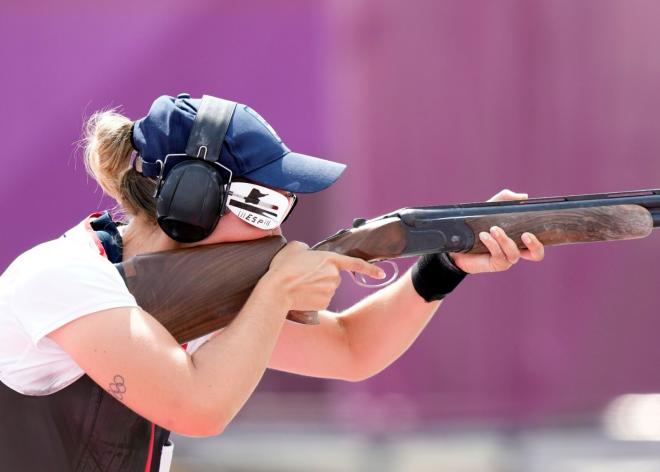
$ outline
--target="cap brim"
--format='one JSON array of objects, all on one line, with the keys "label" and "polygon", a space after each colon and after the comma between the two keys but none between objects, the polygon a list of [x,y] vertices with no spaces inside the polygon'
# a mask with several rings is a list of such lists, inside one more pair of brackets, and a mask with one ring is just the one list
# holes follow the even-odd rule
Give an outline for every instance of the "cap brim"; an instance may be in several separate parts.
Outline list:
[{"label": "cap brim", "polygon": [[346,168],[345,164],[335,162],[293,152],[289,152],[279,159],[243,175],[245,177],[258,183],[272,187],[298,193],[311,193],[320,191],[328,187],[338,179]]}]

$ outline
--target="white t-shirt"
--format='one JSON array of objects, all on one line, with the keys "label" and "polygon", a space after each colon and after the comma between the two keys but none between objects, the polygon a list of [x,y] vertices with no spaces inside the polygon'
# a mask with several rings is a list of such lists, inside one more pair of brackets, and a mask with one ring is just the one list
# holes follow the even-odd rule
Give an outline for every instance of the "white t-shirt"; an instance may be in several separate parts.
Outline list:
[{"label": "white t-shirt", "polygon": [[[106,257],[102,246],[85,220],[58,239],[46,242],[31,249],[19,256],[0,277],[0,381],[17,392],[28,395],[47,395],[65,388],[83,375],[83,370],[47,335],[58,328],[82,316],[104,310],[121,307],[137,307],[136,300],[130,293],[116,268]],[[205,337],[188,344],[187,351],[192,352],[209,337]]]},{"label": "white t-shirt", "polygon": [[82,369],[53,341],[47,335],[58,328],[84,315],[112,308],[137,306],[135,299],[129,292],[118,271],[104,254],[86,220],[58,239],[46,242],[31,249],[19,256],[0,277],[0,380],[12,389],[27,395],[47,395],[66,387],[83,375]]}]

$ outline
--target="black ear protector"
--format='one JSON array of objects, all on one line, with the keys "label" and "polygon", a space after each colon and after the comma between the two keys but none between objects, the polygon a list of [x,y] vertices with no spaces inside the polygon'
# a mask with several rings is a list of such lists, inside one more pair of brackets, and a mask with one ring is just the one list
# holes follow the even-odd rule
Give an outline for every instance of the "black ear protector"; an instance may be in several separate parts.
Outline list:
[{"label": "black ear protector", "polygon": [[226,134],[237,103],[205,95],[195,118],[184,154],[171,154],[166,156],[165,161],[160,161],[161,169],[156,193],[157,221],[162,230],[171,238],[180,242],[196,242],[208,237],[215,228],[225,209],[228,191],[232,177],[232,171],[218,162]]}]

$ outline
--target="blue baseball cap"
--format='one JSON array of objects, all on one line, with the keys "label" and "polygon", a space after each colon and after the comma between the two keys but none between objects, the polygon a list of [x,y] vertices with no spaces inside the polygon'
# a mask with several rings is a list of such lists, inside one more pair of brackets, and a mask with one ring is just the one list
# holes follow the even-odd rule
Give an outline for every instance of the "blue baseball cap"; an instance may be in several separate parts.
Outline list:
[{"label": "blue baseball cap", "polygon": [[[311,193],[325,189],[337,180],[346,168],[343,164],[291,151],[282,141],[274,130],[256,111],[244,104],[237,104],[226,134],[218,162],[231,170],[235,177],[241,177],[271,187],[301,193]],[[160,164],[168,154],[184,154],[194,120],[201,104],[201,99],[194,99],[188,94],[180,94],[176,97],[162,96],[154,101],[147,115],[135,122],[132,135],[133,146],[139,153],[143,175],[153,177],[158,175]]]}]

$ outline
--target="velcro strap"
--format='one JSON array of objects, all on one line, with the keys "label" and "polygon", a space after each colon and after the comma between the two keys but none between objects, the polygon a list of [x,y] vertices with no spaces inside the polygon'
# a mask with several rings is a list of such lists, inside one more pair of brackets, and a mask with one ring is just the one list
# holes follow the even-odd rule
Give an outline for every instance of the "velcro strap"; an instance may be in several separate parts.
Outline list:
[{"label": "velcro strap", "polygon": [[190,159],[189,157],[183,154],[177,155],[169,155],[164,163],[158,161],[151,163],[144,161],[139,157],[136,160],[136,170],[146,177],[156,178],[160,177],[162,171],[162,175],[167,175],[172,168],[179,163]]},{"label": "velcro strap", "polygon": [[234,102],[210,96],[204,95],[195,119],[192,130],[187,143],[186,150],[187,155],[193,157],[200,157],[212,162],[218,162],[225,136],[237,104]]},{"label": "velcro strap", "polygon": [[159,161],[157,161],[152,163],[142,160],[140,156],[136,157],[136,162],[134,166],[136,170],[146,177],[154,178],[159,177],[162,165]]}]

